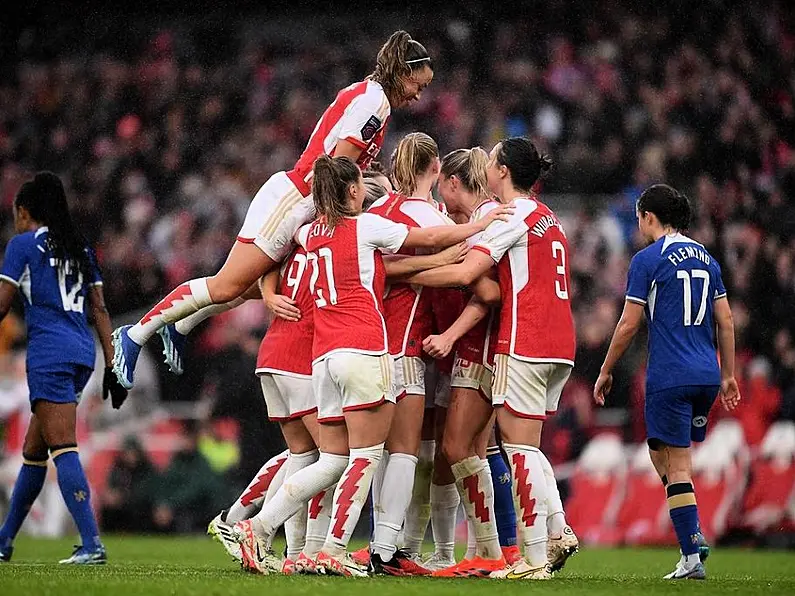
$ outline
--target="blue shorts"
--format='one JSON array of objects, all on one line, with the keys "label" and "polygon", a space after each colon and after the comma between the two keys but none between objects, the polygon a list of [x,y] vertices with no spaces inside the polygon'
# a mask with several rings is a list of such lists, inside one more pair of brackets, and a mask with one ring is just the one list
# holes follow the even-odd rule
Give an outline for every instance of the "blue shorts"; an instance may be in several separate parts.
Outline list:
[{"label": "blue shorts", "polygon": [[677,447],[689,447],[691,442],[701,442],[705,439],[707,427],[707,417],[720,389],[719,385],[673,387],[646,395],[645,406],[645,420],[647,432],[647,441],[650,447],[655,450],[662,444]]},{"label": "blue shorts", "polygon": [[28,370],[27,375],[30,399],[32,409],[38,399],[56,403],[77,403],[93,371],[93,367],[71,363],[63,363],[58,365],[40,369]]}]

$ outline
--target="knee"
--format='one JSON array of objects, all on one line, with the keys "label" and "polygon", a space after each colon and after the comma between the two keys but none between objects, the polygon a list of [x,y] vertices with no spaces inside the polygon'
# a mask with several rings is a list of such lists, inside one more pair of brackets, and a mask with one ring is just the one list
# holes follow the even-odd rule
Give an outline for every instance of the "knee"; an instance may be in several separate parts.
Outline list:
[{"label": "knee", "polygon": [[231,301],[242,295],[250,286],[250,284],[237,281],[221,274],[217,274],[207,280],[208,289],[211,299],[214,304],[223,304]]},{"label": "knee", "polygon": [[467,448],[466,442],[461,441],[454,433],[446,433],[442,443],[442,453],[446,460],[451,464],[463,460],[471,454]]}]

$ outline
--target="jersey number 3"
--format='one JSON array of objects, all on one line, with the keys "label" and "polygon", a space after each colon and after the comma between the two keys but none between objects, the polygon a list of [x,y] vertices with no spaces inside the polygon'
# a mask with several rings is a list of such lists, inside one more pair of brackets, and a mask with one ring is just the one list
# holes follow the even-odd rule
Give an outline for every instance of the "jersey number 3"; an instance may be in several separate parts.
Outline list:
[{"label": "jersey number 3", "polygon": [[562,242],[556,240],[551,243],[553,259],[558,263],[556,267],[556,274],[561,278],[555,280],[555,290],[557,297],[563,300],[569,300],[566,275],[566,259],[565,248]]},{"label": "jersey number 3", "polygon": [[[709,284],[710,280],[708,271],[699,269],[695,269],[689,272],[685,270],[677,270],[677,278],[683,280],[683,320],[684,326],[701,325],[705,317],[709,292]],[[700,305],[694,322],[692,320],[692,279],[703,279],[703,285]]]},{"label": "jersey number 3", "polygon": [[[329,303],[333,305],[337,303],[337,293],[335,285],[334,277],[332,253],[331,249],[327,247],[322,247],[316,253],[312,252],[307,252],[307,259],[312,265],[312,270],[309,288],[311,294],[315,296],[315,302],[318,308],[322,308],[328,305]],[[321,260],[324,266],[326,279],[328,290],[328,297],[324,296],[324,289],[316,286],[320,273],[320,266]]]}]

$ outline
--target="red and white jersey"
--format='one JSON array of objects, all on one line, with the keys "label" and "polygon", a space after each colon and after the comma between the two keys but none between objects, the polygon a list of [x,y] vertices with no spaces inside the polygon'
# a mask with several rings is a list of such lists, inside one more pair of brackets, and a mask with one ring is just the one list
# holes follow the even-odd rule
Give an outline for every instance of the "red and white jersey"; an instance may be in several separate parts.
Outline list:
[{"label": "red and white jersey", "polygon": [[256,368],[257,373],[272,373],[311,378],[312,366],[312,344],[314,331],[313,303],[309,290],[309,278],[307,252],[300,246],[295,249],[292,255],[284,260],[281,269],[279,293],[294,299],[301,312],[301,319],[296,322],[274,318],[260,345]]},{"label": "red and white jersey", "polygon": [[[460,315],[467,303],[469,298],[467,290],[460,288],[425,288],[432,302],[433,324],[433,334],[440,334],[450,327]],[[457,344],[447,357],[435,361],[439,371],[451,374],[457,350]]]},{"label": "red and white jersey", "polygon": [[286,174],[305,198],[311,193],[312,166],[319,155],[326,154],[333,156],[338,141],[348,141],[363,150],[356,162],[362,170],[369,166],[379,153],[384,140],[385,128],[391,113],[390,105],[382,87],[379,83],[369,80],[365,80],[351,85],[340,91],[335,100],[322,115],[313,132],[304,151],[293,169]]},{"label": "red and white jersey", "polygon": [[332,229],[320,218],[298,230],[298,240],[306,250],[310,270],[309,290],[314,303],[314,322],[313,361],[316,362],[337,351],[344,351],[381,355],[388,352],[386,323],[383,316],[383,298],[385,286],[385,272],[382,253],[395,253],[400,250],[408,234],[408,227],[373,214],[365,213],[356,217],[346,217]]},{"label": "red and white jersey", "polygon": [[569,246],[562,226],[556,216],[546,205],[532,198],[518,198],[514,202],[517,209],[508,222],[498,221],[490,224],[474,249],[483,251],[491,257],[497,265],[502,297],[502,304],[496,350],[497,354],[508,354],[519,359],[532,362],[559,362],[573,365],[575,350],[575,335],[569,295],[570,280],[569,263]]},{"label": "red and white jersey", "polygon": [[[431,294],[419,286],[402,283],[390,284],[384,299],[384,312],[386,319],[390,354],[395,357],[406,356],[418,357],[423,355],[422,342],[432,331],[432,317]],[[395,222],[404,224],[409,227],[423,228],[441,225],[455,225],[434,205],[424,198],[408,197],[393,191],[375,202],[368,211]],[[414,255],[419,254],[416,249],[402,249],[399,254]]]},{"label": "red and white jersey", "polygon": [[[459,340],[456,347],[457,357],[490,367],[494,364],[495,340],[493,333],[497,326],[497,318],[493,309],[476,325]],[[476,222],[483,218],[491,211],[500,206],[496,200],[487,200],[477,206],[470,216],[470,222]],[[467,239],[467,243],[471,248],[478,244],[485,232],[481,232]],[[472,296],[472,292],[466,291],[467,303]]]}]

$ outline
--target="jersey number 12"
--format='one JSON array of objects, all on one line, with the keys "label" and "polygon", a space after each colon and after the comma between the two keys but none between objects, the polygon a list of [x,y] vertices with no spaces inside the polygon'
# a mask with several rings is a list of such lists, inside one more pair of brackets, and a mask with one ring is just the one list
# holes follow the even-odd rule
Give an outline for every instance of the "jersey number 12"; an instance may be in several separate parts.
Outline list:
[{"label": "jersey number 12", "polygon": [[84,307],[84,297],[80,294],[83,284],[83,276],[81,271],[77,271],[77,278],[74,284],[68,287],[67,273],[64,267],[58,267],[58,280],[60,293],[64,310],[70,312],[83,313]]},{"label": "jersey number 12", "polygon": [[[701,325],[705,317],[709,290],[709,284],[710,280],[708,271],[699,269],[693,269],[692,271],[680,270],[677,271],[677,277],[683,281],[683,320],[684,326]],[[692,319],[692,279],[703,279],[703,284],[700,305],[694,322]]]}]

